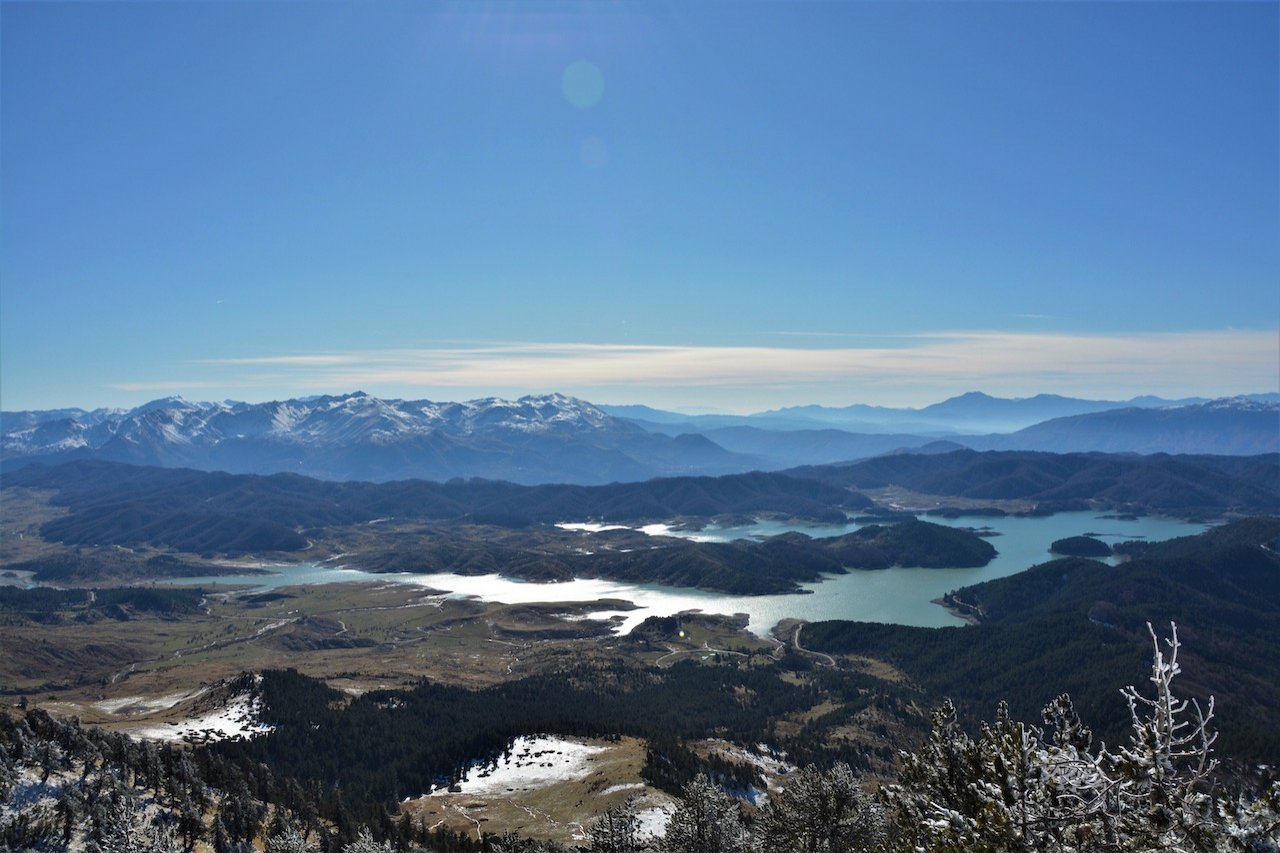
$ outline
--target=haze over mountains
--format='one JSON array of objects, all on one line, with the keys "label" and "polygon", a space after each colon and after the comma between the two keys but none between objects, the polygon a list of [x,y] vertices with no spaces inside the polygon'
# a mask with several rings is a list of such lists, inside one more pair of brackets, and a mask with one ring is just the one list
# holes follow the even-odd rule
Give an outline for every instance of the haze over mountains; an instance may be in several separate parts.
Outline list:
[{"label": "haze over mountains", "polygon": [[[1193,397],[1173,400],[1152,396],[1139,396],[1126,401],[1089,400],[1042,393],[1029,398],[999,398],[974,390],[919,409],[875,406],[860,404],[843,407],[829,407],[814,405],[781,408],[748,415],[687,415],[641,406],[599,406],[606,413],[654,425],[677,426],[689,432],[735,426],[751,426],[780,430],[833,428],[862,433],[914,433],[926,435],[1003,433],[1016,431],[1050,419],[1130,408],[1157,409],[1175,408],[1210,402],[1209,398]],[[1280,393],[1246,395],[1237,399],[1264,402],[1280,402]]]},{"label": "haze over mountains", "polygon": [[1139,398],[1121,403],[1043,395],[1022,399],[1001,399],[974,392],[917,410],[858,405],[838,409],[810,406],[739,416],[686,416],[638,406],[599,406],[559,394],[461,402],[383,400],[359,392],[256,404],[191,402],[176,397],[153,401],[133,409],[61,410],[3,413],[3,456],[7,469],[31,461],[52,463],[85,458],[141,464],[247,473],[293,472],[322,478],[362,480],[484,478],[531,484],[554,482],[593,484],[686,474],[712,475],[854,460],[904,450],[943,452],[956,449],[1132,452],[1248,455],[1280,451],[1280,394],[1265,394],[1210,401]]}]

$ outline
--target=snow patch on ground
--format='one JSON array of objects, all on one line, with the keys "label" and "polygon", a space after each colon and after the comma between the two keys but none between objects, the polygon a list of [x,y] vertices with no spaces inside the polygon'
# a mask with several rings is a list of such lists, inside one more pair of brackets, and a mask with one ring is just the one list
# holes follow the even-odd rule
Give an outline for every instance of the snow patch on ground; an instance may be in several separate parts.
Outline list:
[{"label": "snow patch on ground", "polygon": [[273,727],[263,724],[260,720],[261,707],[259,701],[244,694],[231,699],[225,707],[212,710],[200,716],[136,729],[130,732],[132,736],[151,740],[176,741],[191,739],[209,742],[252,737],[269,733]]},{"label": "snow patch on ground", "polygon": [[665,834],[667,824],[674,810],[674,805],[658,806],[637,810],[636,815],[639,826],[638,834],[642,837],[662,838]]},{"label": "snow patch on ground", "polygon": [[[514,791],[527,791],[558,782],[575,780],[588,776],[592,769],[590,762],[593,757],[606,751],[607,747],[587,744],[571,739],[549,735],[535,735],[516,738],[508,758],[499,758],[496,767],[473,766],[468,773],[468,778],[457,783],[463,794],[478,796],[492,796],[505,795]],[[448,793],[445,789],[439,789],[432,796]]]},{"label": "snow patch on ground", "polygon": [[[786,760],[786,753],[766,744],[757,744],[757,750],[746,749],[730,742],[722,740],[711,740],[711,744],[714,752],[731,761],[753,765],[762,773],[771,791],[777,791],[785,787],[785,778],[796,772],[799,768]],[[758,792],[758,797],[748,792],[740,792],[745,796],[762,799],[765,792]]]},{"label": "snow patch on ground", "polygon": [[94,703],[95,707],[109,714],[141,715],[169,709],[181,702],[197,698],[207,692],[209,688],[201,688],[194,691],[174,693],[152,698],[133,696],[101,701]]},{"label": "snow patch on ground", "polygon": [[645,790],[648,786],[642,782],[629,783],[616,784],[598,792],[597,796],[606,796],[613,793],[632,790]]},{"label": "snow patch on ground", "polygon": [[[611,621],[620,620],[625,621],[630,619],[634,611],[608,610],[593,610],[588,612],[570,613],[561,613],[555,614],[556,618],[562,619],[566,621]],[[614,633],[619,633],[615,628]]]},{"label": "snow patch on ground", "polygon": [[662,523],[653,523],[638,528],[640,532],[649,536],[662,537],[673,537],[680,538],[695,542],[702,542],[706,543],[722,541],[720,537],[677,529],[670,524]]}]

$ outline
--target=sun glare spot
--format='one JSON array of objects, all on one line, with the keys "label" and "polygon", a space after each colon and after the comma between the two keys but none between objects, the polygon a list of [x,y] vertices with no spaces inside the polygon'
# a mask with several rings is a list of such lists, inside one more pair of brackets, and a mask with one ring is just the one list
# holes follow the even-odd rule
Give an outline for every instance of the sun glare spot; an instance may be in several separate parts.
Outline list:
[{"label": "sun glare spot", "polygon": [[604,78],[600,70],[595,64],[585,60],[577,60],[566,67],[562,75],[562,92],[566,100],[573,106],[579,109],[589,109],[600,103],[604,90]]}]

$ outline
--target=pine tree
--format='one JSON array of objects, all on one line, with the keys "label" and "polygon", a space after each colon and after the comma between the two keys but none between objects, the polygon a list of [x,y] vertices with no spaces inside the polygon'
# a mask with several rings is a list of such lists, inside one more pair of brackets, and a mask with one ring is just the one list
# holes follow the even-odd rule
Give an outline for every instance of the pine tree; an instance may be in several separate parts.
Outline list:
[{"label": "pine tree", "polygon": [[699,774],[683,791],[674,813],[668,822],[661,846],[662,853],[745,853],[749,848],[749,837],[742,821],[740,809],[735,799],[724,793],[703,774]]},{"label": "pine tree", "polygon": [[755,840],[758,848],[769,853],[849,853],[881,849],[886,839],[887,820],[883,808],[863,790],[847,764],[838,763],[825,772],[811,764],[791,778],[781,796],[774,798],[761,812],[755,827]]},{"label": "pine tree", "polygon": [[1182,853],[1222,849],[1228,838],[1256,836],[1257,828],[1244,828],[1246,807],[1235,810],[1241,816],[1233,825],[1214,809],[1207,787],[1216,764],[1211,754],[1215,734],[1209,729],[1214,702],[1203,712],[1197,702],[1175,698],[1171,682],[1179,673],[1177,628],[1173,625],[1167,658],[1153,630],[1148,626],[1154,647],[1151,681],[1156,695],[1149,699],[1131,685],[1122,691],[1129,704],[1132,723],[1131,741],[1117,752],[1091,752],[1091,736],[1077,718],[1068,696],[1061,696],[1044,709],[1044,721],[1053,727],[1049,738],[1040,730],[1011,720],[1002,702],[994,724],[983,726],[978,739],[970,739],[957,725],[954,708],[948,701],[935,714],[931,738],[918,754],[905,756],[898,785],[886,788],[886,797],[895,810],[898,835],[908,844],[940,851],[982,850],[1011,851],[1161,850]]},{"label": "pine tree", "polygon": [[220,815],[214,818],[212,829],[212,846],[215,853],[230,853],[232,846],[232,842]]},{"label": "pine tree", "polygon": [[1257,799],[1251,802],[1241,798],[1230,804],[1224,803],[1219,805],[1219,812],[1224,828],[1224,833],[1230,840],[1234,848],[1251,853],[1280,853],[1280,781],[1276,781]]},{"label": "pine tree", "polygon": [[590,850],[594,853],[639,853],[644,847],[639,838],[640,825],[633,802],[628,800],[621,805],[609,809],[595,821],[592,829]]},{"label": "pine tree", "polygon": [[268,840],[265,849],[265,853],[317,853],[317,847],[309,843],[296,828],[288,827],[281,833]]},{"label": "pine tree", "polygon": [[342,853],[394,853],[394,849],[387,842],[379,843],[374,841],[369,829],[366,827],[361,829],[356,838],[342,848]]},{"label": "pine tree", "polygon": [[1167,658],[1155,633],[1147,624],[1154,648],[1151,681],[1155,686],[1155,697],[1147,698],[1131,685],[1122,691],[1129,705],[1132,727],[1130,743],[1114,754],[1103,750],[1098,760],[1107,778],[1101,802],[1107,833],[1134,845],[1146,845],[1175,852],[1213,849],[1221,833],[1208,791],[1210,775],[1218,763],[1211,756],[1216,733],[1209,728],[1214,706],[1212,696],[1204,712],[1195,700],[1178,699],[1172,691],[1172,681],[1181,672],[1177,659],[1180,646],[1175,625],[1167,642],[1169,650]]}]

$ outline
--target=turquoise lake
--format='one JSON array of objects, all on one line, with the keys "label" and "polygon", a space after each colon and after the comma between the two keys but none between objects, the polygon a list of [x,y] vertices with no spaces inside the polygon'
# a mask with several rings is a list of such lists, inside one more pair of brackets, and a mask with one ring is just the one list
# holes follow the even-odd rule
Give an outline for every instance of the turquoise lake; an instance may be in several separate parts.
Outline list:
[{"label": "turquoise lake", "polygon": [[[999,553],[986,567],[965,569],[933,569],[902,567],[829,576],[821,582],[803,585],[809,594],[735,596],[702,590],[584,578],[560,583],[534,583],[494,575],[464,576],[431,572],[427,565],[422,573],[367,573],[351,567],[309,563],[266,567],[272,574],[184,578],[171,583],[209,585],[232,584],[267,589],[292,585],[358,581],[409,584],[440,590],[451,597],[469,597],[508,603],[596,601],[602,599],[625,599],[638,606],[634,611],[595,611],[592,618],[616,618],[618,631],[625,633],[647,617],[696,610],[711,613],[748,613],[750,630],[762,635],[784,617],[809,620],[844,619],[931,627],[964,624],[933,601],[951,590],[978,582],[1006,576],[1051,559],[1047,547],[1057,539],[1088,533],[1111,543],[1135,539],[1160,540],[1203,532],[1208,525],[1160,517],[1112,520],[1088,511],[1039,517],[927,519],[941,524],[982,529],[994,534],[989,540]],[[707,541],[727,541],[797,531],[816,537],[840,535],[863,526],[859,524],[809,527],[763,520],[741,527],[709,527],[696,531],[674,531],[662,525],[643,528],[649,532]],[[584,546],[591,542],[592,532],[582,531]]]}]

